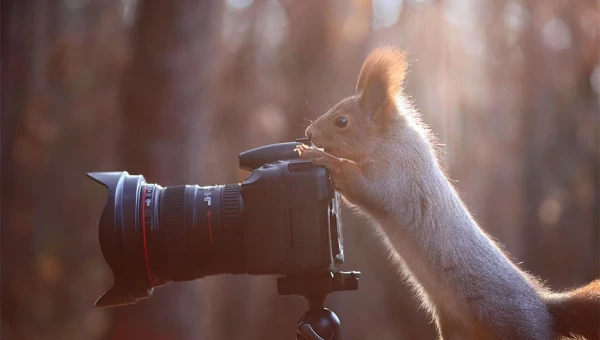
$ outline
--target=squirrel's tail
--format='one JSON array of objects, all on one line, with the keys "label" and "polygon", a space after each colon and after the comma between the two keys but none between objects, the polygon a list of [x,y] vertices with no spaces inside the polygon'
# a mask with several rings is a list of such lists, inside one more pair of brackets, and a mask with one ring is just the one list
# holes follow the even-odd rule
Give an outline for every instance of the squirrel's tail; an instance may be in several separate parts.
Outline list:
[{"label": "squirrel's tail", "polygon": [[568,292],[557,294],[553,294],[547,298],[547,304],[554,321],[554,331],[557,336],[562,336],[567,337],[576,335],[583,336],[589,340],[600,340],[600,280],[596,280],[587,285]]}]

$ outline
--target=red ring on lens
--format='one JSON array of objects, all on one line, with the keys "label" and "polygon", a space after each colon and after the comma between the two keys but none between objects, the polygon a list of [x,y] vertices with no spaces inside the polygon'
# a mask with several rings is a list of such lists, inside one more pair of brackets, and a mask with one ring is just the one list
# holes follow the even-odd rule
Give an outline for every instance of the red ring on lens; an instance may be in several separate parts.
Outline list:
[{"label": "red ring on lens", "polygon": [[150,286],[154,286],[153,283],[151,271],[149,264],[148,248],[147,247],[146,232],[145,209],[145,197],[146,185],[144,185],[143,187],[142,185],[141,205],[140,203],[141,209],[141,215],[143,230],[142,228],[143,234],[143,238],[144,250],[145,260],[147,271]]}]

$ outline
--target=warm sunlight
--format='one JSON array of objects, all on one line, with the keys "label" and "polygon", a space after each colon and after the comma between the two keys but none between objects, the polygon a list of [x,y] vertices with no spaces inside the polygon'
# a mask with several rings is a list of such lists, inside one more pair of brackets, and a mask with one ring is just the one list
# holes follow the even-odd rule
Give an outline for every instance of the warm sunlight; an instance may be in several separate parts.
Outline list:
[{"label": "warm sunlight", "polygon": [[[492,295],[471,289],[487,279],[490,286],[517,282],[497,248],[554,292],[579,287],[600,276],[600,9],[596,0],[206,0],[33,1],[7,0],[2,3],[2,339],[215,339],[294,339],[298,320],[308,305],[300,297],[278,296],[276,275],[304,275],[325,257],[327,270],[361,271],[359,290],[332,293],[326,304],[340,318],[344,339],[435,339],[437,325],[425,306],[453,317],[472,307],[471,303]],[[261,192],[239,190],[211,196],[211,191],[161,191],[128,183],[135,195],[114,197],[86,173],[126,171],[165,188],[188,184],[204,187],[248,181],[249,171],[240,167],[240,152],[276,143],[293,142],[307,134],[311,141],[275,154],[311,161],[283,167],[273,159],[258,159],[270,164],[251,180],[278,178]],[[154,296],[127,307],[94,308],[95,301],[112,286],[115,271],[127,278],[117,282],[114,296],[131,302],[155,286]],[[136,207],[106,214],[110,226],[99,232],[102,207],[111,199]],[[316,216],[324,227],[317,232],[296,227]],[[378,53],[358,80],[369,54],[384,45],[396,47]],[[341,215],[334,214],[334,189],[340,196]],[[199,236],[203,220],[210,226],[210,239]],[[322,176],[309,179],[283,176],[305,172]],[[111,247],[129,247],[107,260]],[[334,251],[343,239],[343,264]],[[384,229],[389,220],[408,229]],[[201,211],[199,205],[210,202],[215,210]],[[343,234],[329,226],[343,221]],[[463,234],[442,228],[464,226]],[[267,270],[259,260],[277,263]],[[456,268],[473,269],[450,276]],[[401,275],[417,282],[412,288]],[[296,254],[307,243],[309,251]],[[274,176],[269,165],[281,170]],[[504,313],[518,315],[508,306]],[[314,202],[324,203],[310,211]]]}]

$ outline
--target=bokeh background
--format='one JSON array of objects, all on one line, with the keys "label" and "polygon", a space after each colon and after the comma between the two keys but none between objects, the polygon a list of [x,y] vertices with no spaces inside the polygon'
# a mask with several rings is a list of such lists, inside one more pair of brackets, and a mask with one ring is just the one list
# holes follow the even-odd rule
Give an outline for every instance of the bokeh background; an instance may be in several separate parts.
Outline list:
[{"label": "bokeh background", "polygon": [[[192,282],[170,284],[134,306],[111,309],[93,309],[94,300],[113,282],[97,241],[97,224],[106,193],[84,176],[86,172],[125,170],[162,185],[231,183],[241,181],[247,173],[237,168],[237,153],[264,144],[289,141],[301,136],[307,124],[342,98],[352,94],[362,61],[375,46],[389,43],[407,49],[411,66],[406,89],[443,144],[444,159],[456,186],[484,229],[500,243],[520,265],[555,289],[573,288],[600,276],[599,181],[600,8],[595,0],[333,0],[55,0],[3,0],[1,18],[2,39],[1,62],[2,127],[1,338],[6,339],[293,339],[297,319],[307,307],[300,297],[277,297],[275,278],[225,275]],[[359,291],[334,293],[327,305],[340,315],[345,339],[433,339],[435,330],[390,263],[365,221],[349,214],[343,214],[346,260],[343,269],[363,271]]]}]

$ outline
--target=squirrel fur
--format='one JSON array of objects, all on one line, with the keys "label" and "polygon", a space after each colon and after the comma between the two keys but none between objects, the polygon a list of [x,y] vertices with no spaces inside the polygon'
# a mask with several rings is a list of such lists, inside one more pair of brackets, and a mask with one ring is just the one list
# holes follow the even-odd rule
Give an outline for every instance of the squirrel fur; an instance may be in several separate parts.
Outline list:
[{"label": "squirrel fur", "polygon": [[342,100],[308,127],[305,132],[315,147],[302,145],[297,148],[301,158],[313,159],[313,163],[329,168],[335,188],[349,205],[372,220],[384,243],[388,245],[390,257],[399,264],[401,272],[435,322],[440,339],[534,339],[545,340],[574,335],[583,336],[589,339],[600,339],[600,279],[572,292],[555,293],[541,285],[535,278],[518,268],[477,224],[448,179],[438,160],[434,139],[403,92],[403,82],[407,69],[404,52],[392,47],[379,47],[367,57],[360,72],[355,95]]}]

